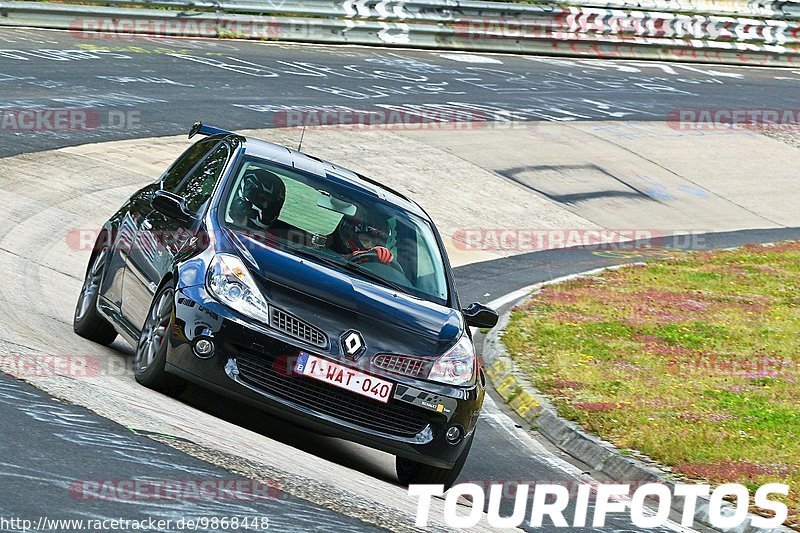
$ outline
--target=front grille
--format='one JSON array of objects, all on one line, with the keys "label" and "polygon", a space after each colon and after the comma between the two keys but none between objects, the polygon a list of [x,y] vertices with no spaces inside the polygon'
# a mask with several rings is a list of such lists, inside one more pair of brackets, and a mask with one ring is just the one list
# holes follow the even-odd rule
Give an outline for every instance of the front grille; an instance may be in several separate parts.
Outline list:
[{"label": "front grille", "polygon": [[280,361],[275,365],[275,358],[266,354],[256,354],[241,350],[236,359],[240,378],[244,382],[274,396],[285,399],[315,411],[367,429],[399,437],[413,437],[420,433],[428,424],[427,413],[409,404],[392,400],[385,404],[324,383],[305,376],[292,375]]},{"label": "front grille", "polygon": [[271,307],[270,320],[270,326],[275,329],[279,330],[293,337],[304,341],[310,344],[321,347],[327,347],[328,342],[327,337],[321,330],[275,307]]},{"label": "front grille", "polygon": [[426,378],[431,368],[431,361],[424,359],[408,356],[400,355],[380,354],[373,357],[373,364],[378,368],[391,372],[417,378]]}]

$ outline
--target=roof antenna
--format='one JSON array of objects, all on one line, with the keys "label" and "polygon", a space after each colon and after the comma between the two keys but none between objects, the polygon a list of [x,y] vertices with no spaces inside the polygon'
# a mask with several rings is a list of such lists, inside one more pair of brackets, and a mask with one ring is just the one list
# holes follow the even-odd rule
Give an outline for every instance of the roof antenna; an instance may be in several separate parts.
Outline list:
[{"label": "roof antenna", "polygon": [[304,121],[303,127],[302,128],[301,135],[297,150],[299,153],[301,150],[302,144],[304,136],[304,133],[306,128],[307,122]]}]

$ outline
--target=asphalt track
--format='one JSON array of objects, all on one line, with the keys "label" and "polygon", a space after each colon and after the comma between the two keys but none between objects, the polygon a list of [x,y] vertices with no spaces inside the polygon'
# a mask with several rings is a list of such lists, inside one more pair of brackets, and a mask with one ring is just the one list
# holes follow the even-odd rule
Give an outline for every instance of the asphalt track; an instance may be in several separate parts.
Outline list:
[{"label": "asphalt track", "polygon": [[[285,108],[300,106],[375,111],[391,106],[417,110],[480,109],[488,119],[547,120],[663,120],[675,109],[705,107],[793,108],[797,93],[792,91],[800,75],[792,71],[629,62],[598,62],[510,56],[440,54],[429,52],[193,40],[187,41],[132,38],[96,41],[67,33],[0,29],[0,110],[83,107],[97,112],[99,127],[78,131],[0,131],[0,155],[4,156],[90,142],[180,133],[197,117],[235,130],[280,124]],[[69,415],[86,417],[101,434],[94,442],[112,442],[124,437],[165,460],[150,464],[132,462],[124,447],[100,446],[105,453],[78,448],[45,418],[28,409],[27,394],[46,411],[60,404],[7,378],[0,378],[0,394],[14,391],[0,421],[4,465],[0,485],[16,497],[0,499],[2,515],[45,514],[66,518],[82,512],[96,516],[144,516],[151,511],[174,517],[186,515],[186,509],[157,505],[152,509],[104,503],[82,507],[69,498],[66,482],[87,478],[87,465],[95,478],[122,478],[134,475],[176,476],[193,468],[212,478],[225,473],[85,412]],[[478,439],[462,474],[462,480],[562,483],[589,479],[582,465],[573,466],[512,422],[496,407],[489,405],[478,426]],[[655,255],[658,251],[569,249],[540,252],[455,269],[459,292],[463,301],[489,301],[538,281]],[[217,396],[191,388],[181,399],[190,405],[303,450],[376,476],[376,483],[394,482],[371,464],[326,440],[236,406]],[[714,248],[799,237],[799,229],[784,229],[708,234],[701,247]],[[274,520],[319,510],[315,506],[289,498],[263,504],[252,512],[268,512]],[[601,531],[635,531],[622,516]],[[14,477],[13,470],[36,462],[36,470]],[[340,528],[362,526],[340,516]],[[327,515],[321,511],[317,522],[324,525]],[[680,248],[681,242],[659,243]]]},{"label": "asphalt track", "polygon": [[[351,532],[380,530],[373,526],[283,493],[279,486],[263,482],[258,486],[242,485],[243,490],[223,493],[225,486],[245,479],[126,429],[83,408],[56,402],[46,394],[28,385],[0,374],[0,408],[2,412],[2,454],[0,458],[0,485],[4,490],[0,502],[0,517],[30,520],[37,525],[42,517],[51,520],[112,520],[120,518],[145,522],[151,518],[157,520],[199,519],[213,516],[260,522],[267,517],[268,529],[280,531],[333,531]],[[133,491],[103,490],[98,487],[114,487],[110,474],[115,480],[136,479],[152,483],[139,490],[139,497],[133,497]],[[182,485],[173,485],[172,492],[148,491],[147,487],[165,487],[164,480],[178,480]],[[60,531],[79,530],[76,524],[57,526],[51,521],[49,530]],[[192,490],[193,485],[219,487],[206,493]],[[0,531],[20,531],[1,524]]]},{"label": "asphalt track", "polygon": [[109,35],[99,40],[77,32],[54,32],[4,28],[0,32],[0,106],[1,110],[83,108],[93,113],[86,130],[18,131],[3,127],[0,156],[78,144],[128,138],[139,138],[181,133],[196,119],[233,129],[260,128],[287,124],[286,110],[344,111],[344,121],[358,111],[387,112],[471,113],[479,120],[665,120],[681,110],[704,108],[739,109],[756,107],[764,109],[795,109],[797,100],[798,70],[730,67],[653,62],[576,60],[510,55],[443,53],[410,50],[229,41],[150,38]]}]

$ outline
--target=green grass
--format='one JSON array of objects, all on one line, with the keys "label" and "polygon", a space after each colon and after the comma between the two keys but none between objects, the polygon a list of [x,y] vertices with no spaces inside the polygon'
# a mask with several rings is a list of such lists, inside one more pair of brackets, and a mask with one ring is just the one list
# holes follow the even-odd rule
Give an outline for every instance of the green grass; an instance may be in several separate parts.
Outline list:
[{"label": "green grass", "polygon": [[620,447],[640,451],[688,478],[718,483],[737,482],[753,487],[768,482],[789,483],[790,524],[798,524],[800,497],[797,492],[800,475],[800,296],[800,243],[792,242],[771,247],[749,246],[735,250],[683,254],[664,260],[545,288],[523,306],[515,309],[503,339],[511,354],[537,388],[550,397],[561,414]]}]

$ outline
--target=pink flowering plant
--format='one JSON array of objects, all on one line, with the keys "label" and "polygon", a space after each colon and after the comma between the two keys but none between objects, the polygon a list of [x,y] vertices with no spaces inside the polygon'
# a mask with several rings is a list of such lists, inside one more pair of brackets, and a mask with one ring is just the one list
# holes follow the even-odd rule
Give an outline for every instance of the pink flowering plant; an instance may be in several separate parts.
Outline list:
[{"label": "pink flowering plant", "polygon": [[768,246],[747,246],[734,250],[678,254],[663,260],[547,287],[512,312],[512,318],[503,339],[511,355],[536,387],[551,398],[561,414],[627,451],[637,450],[684,477],[713,483],[738,482],[754,488],[770,481],[790,484],[788,525],[800,525],[800,401],[800,241]]}]

